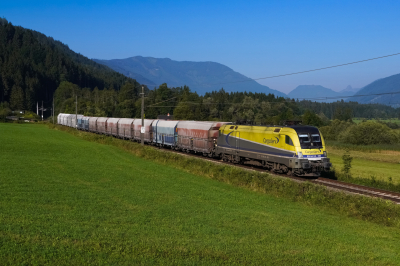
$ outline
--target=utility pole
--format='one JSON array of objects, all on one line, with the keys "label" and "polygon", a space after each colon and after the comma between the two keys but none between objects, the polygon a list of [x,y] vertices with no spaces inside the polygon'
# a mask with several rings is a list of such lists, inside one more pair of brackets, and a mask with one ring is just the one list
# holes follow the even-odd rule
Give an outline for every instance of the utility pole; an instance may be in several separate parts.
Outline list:
[{"label": "utility pole", "polygon": [[77,93],[76,95],[76,121],[75,126],[77,130]]},{"label": "utility pole", "polygon": [[42,108],[41,112],[42,110],[42,116],[41,114],[42,120],[43,122],[43,99],[42,101]]},{"label": "utility pole", "polygon": [[142,84],[142,94],[141,92],[142,98],[141,115],[142,122],[141,125],[142,125],[141,128],[141,145],[144,146],[144,135],[145,131],[144,124],[144,87]]}]

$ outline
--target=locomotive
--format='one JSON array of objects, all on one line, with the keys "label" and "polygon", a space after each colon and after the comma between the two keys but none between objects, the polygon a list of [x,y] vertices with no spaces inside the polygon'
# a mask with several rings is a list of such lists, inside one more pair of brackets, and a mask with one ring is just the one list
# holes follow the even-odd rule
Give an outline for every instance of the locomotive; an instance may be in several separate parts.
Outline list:
[{"label": "locomotive", "polygon": [[141,126],[141,119],[125,118],[90,117],[80,115],[60,113],[57,120],[59,124],[97,133],[135,141],[141,141],[141,132],[144,132],[144,141],[148,144],[191,153],[195,153],[229,162],[240,164],[249,163],[259,165],[273,172],[299,176],[319,176],[322,171],[329,171],[332,165],[327,155],[323,136],[316,127],[299,125],[285,126],[260,126],[238,125],[228,122],[204,121],[179,121],[148,119],[144,119],[144,127]]}]

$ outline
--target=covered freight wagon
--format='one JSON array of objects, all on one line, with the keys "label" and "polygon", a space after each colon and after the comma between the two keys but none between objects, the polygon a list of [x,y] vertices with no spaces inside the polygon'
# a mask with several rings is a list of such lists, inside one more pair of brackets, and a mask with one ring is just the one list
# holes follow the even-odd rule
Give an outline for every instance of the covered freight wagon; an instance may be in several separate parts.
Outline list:
[{"label": "covered freight wagon", "polygon": [[60,113],[57,118],[57,123],[61,125],[66,125],[66,117],[70,114]]},{"label": "covered freight wagon", "polygon": [[[154,120],[152,119],[144,119],[144,141],[147,142],[152,142],[153,137],[152,134],[152,124]],[[133,122],[134,128],[134,139],[140,141],[141,139],[141,119],[135,119],[134,124]]]},{"label": "covered freight wagon", "polygon": [[97,121],[98,117],[90,117],[89,120],[89,131],[93,132],[97,132]]},{"label": "covered freight wagon", "polygon": [[223,125],[232,123],[228,122],[209,122],[187,121],[180,121],[177,126],[178,142],[178,147],[183,150],[201,152],[205,153],[210,155],[213,151],[219,134],[219,128]]},{"label": "covered freight wagon", "polygon": [[153,144],[157,144],[157,125],[160,120],[158,119],[156,120],[154,120],[152,124],[153,141]]},{"label": "covered freight wagon", "polygon": [[84,116],[80,114],[75,115],[77,114],[73,114],[71,120],[71,125],[70,125],[71,127],[78,128],[78,120]]},{"label": "covered freight wagon", "polygon": [[153,124],[153,143],[154,141],[157,145],[164,146],[168,146],[175,147],[177,143],[178,139],[177,126],[179,122],[180,121],[170,121],[158,120],[158,122],[154,127],[154,121]]},{"label": "covered freight wagon", "polygon": [[57,117],[57,124],[61,124],[61,120],[63,115],[63,113],[59,113]]},{"label": "covered freight wagon", "polygon": [[121,118],[118,122],[118,135],[120,138],[127,139],[132,139],[134,130],[133,127],[133,123],[135,119],[127,118]]},{"label": "covered freight wagon", "polygon": [[73,126],[72,119],[75,118],[75,114],[69,114],[66,118],[66,126],[73,127],[75,127],[75,123]]},{"label": "covered freight wagon", "polygon": [[108,118],[106,124],[106,134],[114,136],[117,136],[118,134],[118,121],[121,119],[119,118]]},{"label": "covered freight wagon", "polygon": [[83,125],[82,130],[88,131],[89,129],[89,121],[90,117],[86,116],[85,115],[82,119],[82,123]]},{"label": "covered freight wagon", "polygon": [[110,118],[106,117],[99,117],[96,122],[97,126],[97,133],[106,134],[107,132],[107,120]]},{"label": "covered freight wagon", "polygon": [[82,115],[83,116],[78,115],[77,126],[78,129],[83,130],[84,130],[83,120],[84,116]]}]

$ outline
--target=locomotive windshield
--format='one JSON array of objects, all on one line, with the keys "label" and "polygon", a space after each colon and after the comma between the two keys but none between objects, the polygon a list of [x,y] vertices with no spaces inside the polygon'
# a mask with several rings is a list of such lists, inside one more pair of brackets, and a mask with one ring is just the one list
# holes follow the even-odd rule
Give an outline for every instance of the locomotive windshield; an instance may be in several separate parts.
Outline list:
[{"label": "locomotive windshield", "polygon": [[321,136],[319,131],[316,127],[310,126],[297,125],[293,126],[289,126],[289,128],[291,128],[295,130],[299,138],[299,141],[302,149],[318,149],[323,148]]},{"label": "locomotive windshield", "polygon": [[307,133],[300,133],[298,134],[300,143],[302,149],[307,149],[322,148],[322,144],[320,135],[316,133],[311,133],[313,134]]}]

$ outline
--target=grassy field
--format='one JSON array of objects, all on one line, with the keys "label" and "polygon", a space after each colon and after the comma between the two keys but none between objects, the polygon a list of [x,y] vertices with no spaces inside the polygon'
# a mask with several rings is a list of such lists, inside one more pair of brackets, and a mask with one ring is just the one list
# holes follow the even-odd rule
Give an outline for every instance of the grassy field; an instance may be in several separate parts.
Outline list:
[{"label": "grassy field", "polygon": [[400,263],[400,229],[376,224],[340,215],[335,212],[248,190],[184,172],[171,167],[157,164],[137,157],[116,147],[88,142],[61,131],[51,130],[42,125],[0,124],[0,260],[2,265],[83,265],[87,264],[104,265],[162,264],[175,265],[252,264],[256,265],[297,264],[341,264],[395,265]]},{"label": "grassy field", "polygon": [[[350,150],[350,154],[353,158],[351,172],[354,177],[363,178],[369,178],[373,177],[379,180],[387,181],[392,180],[393,183],[400,184],[400,151],[383,150],[379,150],[368,152]],[[343,168],[343,164],[342,157],[346,150],[337,147],[327,145],[328,156],[336,169],[339,170]]]}]

